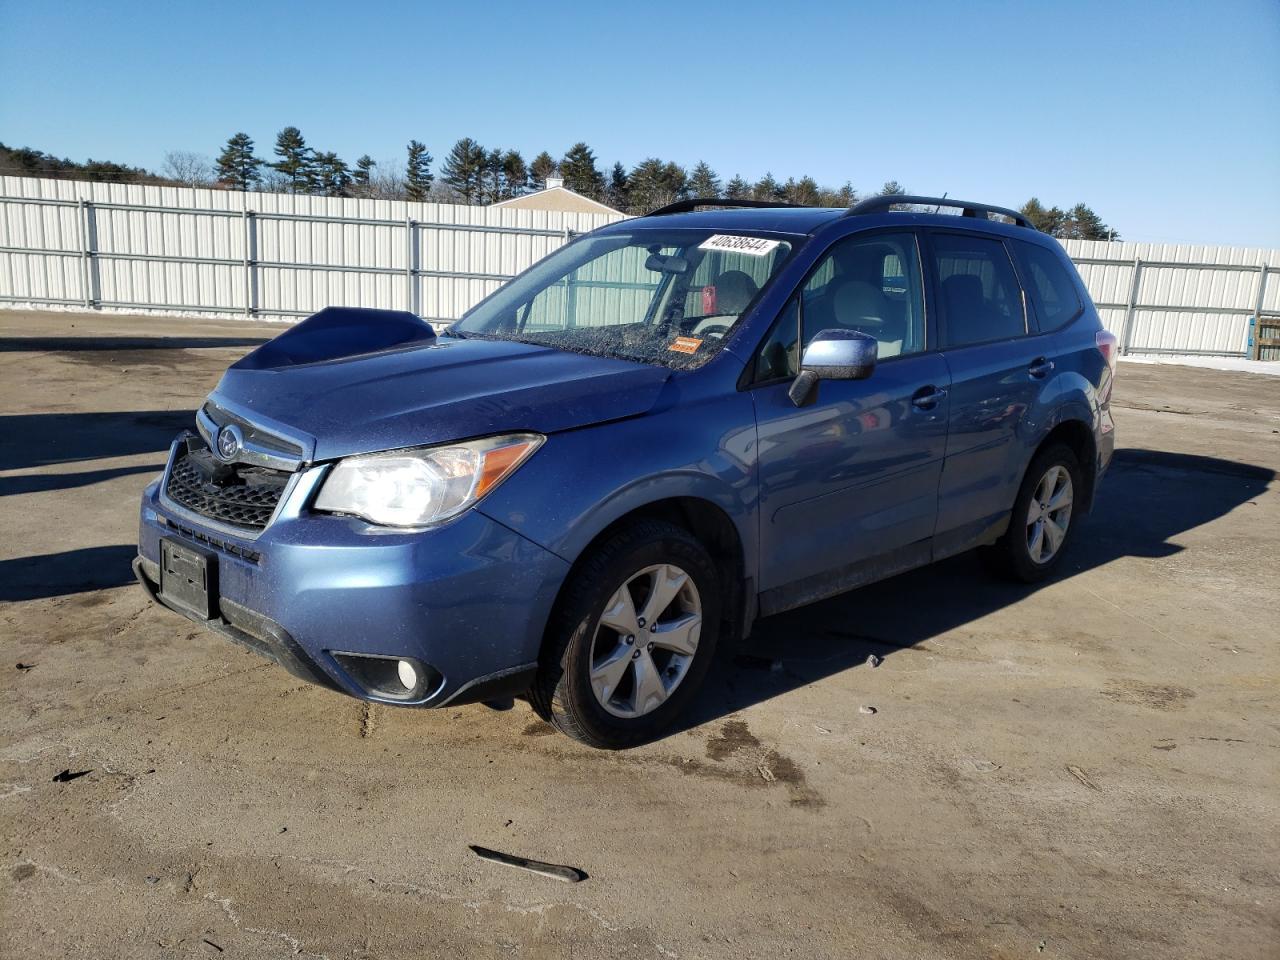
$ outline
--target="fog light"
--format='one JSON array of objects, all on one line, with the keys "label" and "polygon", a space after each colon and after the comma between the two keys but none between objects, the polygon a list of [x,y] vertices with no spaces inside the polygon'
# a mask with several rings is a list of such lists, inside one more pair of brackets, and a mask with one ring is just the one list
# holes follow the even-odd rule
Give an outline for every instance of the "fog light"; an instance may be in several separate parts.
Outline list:
[{"label": "fog light", "polygon": [[358,687],[363,694],[371,697],[410,702],[418,702],[438,692],[445,679],[433,666],[411,657],[333,651],[332,655],[337,664]]},{"label": "fog light", "polygon": [[399,660],[397,666],[398,674],[400,681],[406,689],[412,690],[418,685],[418,675],[413,664],[406,660]]}]

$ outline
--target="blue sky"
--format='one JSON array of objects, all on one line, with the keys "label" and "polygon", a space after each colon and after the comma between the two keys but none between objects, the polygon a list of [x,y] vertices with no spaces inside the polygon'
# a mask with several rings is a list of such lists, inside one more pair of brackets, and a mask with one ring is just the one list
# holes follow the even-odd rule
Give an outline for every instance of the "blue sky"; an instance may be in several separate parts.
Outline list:
[{"label": "blue sky", "polygon": [[248,131],[265,157],[282,125],[299,125],[311,145],[354,159],[362,153],[399,162],[410,137],[425,141],[438,161],[458,137],[557,156],[578,139],[591,144],[603,168],[656,155],[689,166],[703,158],[723,176],[813,176],[822,184],[872,190],[891,178],[916,191],[1017,206],[1034,194],[1048,205],[1086,201],[1127,239],[1280,246],[1280,4],[1274,0],[1187,2],[865,2],[536,3],[224,2],[0,2],[0,140],[82,160],[90,156],[158,168],[169,149],[215,154],[232,132]]}]

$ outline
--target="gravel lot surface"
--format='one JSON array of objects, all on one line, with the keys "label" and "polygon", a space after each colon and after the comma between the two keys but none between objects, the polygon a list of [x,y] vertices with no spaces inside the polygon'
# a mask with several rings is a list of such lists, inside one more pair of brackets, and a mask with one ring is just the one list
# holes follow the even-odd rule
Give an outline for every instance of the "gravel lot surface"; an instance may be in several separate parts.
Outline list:
[{"label": "gravel lot surface", "polygon": [[[131,579],[138,493],[161,468],[167,444],[229,363],[278,326],[5,311],[0,323],[0,956],[18,958],[282,957],[1029,958],[1273,958],[1280,947],[1280,496],[1280,379],[1178,366],[1122,364],[1115,403],[1121,449],[1060,577],[1036,590],[996,582],[968,555],[761,624],[742,649],[719,662],[687,728],[660,742],[625,753],[592,752],[552,732],[523,704],[430,711],[370,707],[315,687],[150,603]],[[468,843],[574,866],[590,878],[572,886],[479,860]]]}]

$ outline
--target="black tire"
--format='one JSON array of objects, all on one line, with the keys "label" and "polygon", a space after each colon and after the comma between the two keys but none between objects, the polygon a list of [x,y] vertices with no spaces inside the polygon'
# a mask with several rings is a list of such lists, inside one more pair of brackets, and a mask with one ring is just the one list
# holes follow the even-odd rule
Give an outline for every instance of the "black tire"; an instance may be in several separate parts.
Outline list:
[{"label": "black tire", "polygon": [[[687,531],[667,522],[643,520],[625,528],[593,548],[573,569],[553,612],[544,641],[538,673],[530,691],[530,702],[539,716],[573,739],[596,748],[623,749],[655,739],[667,730],[698,691],[712,661],[720,626],[722,588],[715,564],[703,545]],[[702,621],[696,648],[681,680],[665,701],[644,716],[625,718],[606,712],[591,687],[589,676],[597,625],[614,593],[637,573],[654,564],[674,564],[690,575],[701,602]]]},{"label": "black tire", "polygon": [[1034,496],[1041,481],[1053,467],[1062,467],[1070,476],[1074,500],[1078,500],[1083,494],[1082,471],[1078,458],[1071,448],[1063,444],[1056,444],[1040,451],[1029,465],[1013,506],[1008,529],[996,543],[982,549],[983,558],[993,570],[1003,576],[1024,583],[1040,582],[1049,576],[1061,562],[1069,547],[1080,519],[1074,503],[1065,534],[1060,545],[1047,561],[1039,562],[1032,557],[1028,544],[1026,519]]}]

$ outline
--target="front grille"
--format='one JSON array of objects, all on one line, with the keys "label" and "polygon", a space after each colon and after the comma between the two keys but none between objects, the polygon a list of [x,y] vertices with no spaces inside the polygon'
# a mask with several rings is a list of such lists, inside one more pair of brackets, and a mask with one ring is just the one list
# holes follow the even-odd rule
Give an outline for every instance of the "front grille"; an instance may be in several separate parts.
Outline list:
[{"label": "front grille", "polygon": [[188,441],[185,447],[180,444],[171,469],[165,493],[172,501],[201,516],[254,531],[264,529],[273,515],[282,496],[290,474],[266,468],[241,464],[224,464],[216,460],[208,449],[198,442]]}]

